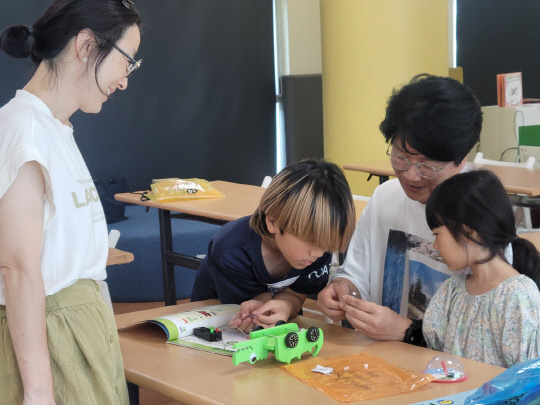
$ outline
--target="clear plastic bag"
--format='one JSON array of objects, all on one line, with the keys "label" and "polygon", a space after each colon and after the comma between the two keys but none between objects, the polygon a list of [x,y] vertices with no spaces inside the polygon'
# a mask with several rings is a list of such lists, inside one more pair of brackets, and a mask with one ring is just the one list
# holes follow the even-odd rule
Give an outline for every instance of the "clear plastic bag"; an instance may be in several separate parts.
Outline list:
[{"label": "clear plastic bag", "polygon": [[513,366],[484,384],[470,396],[465,401],[465,405],[512,404],[540,404],[540,358],[521,363]]},{"label": "clear plastic bag", "polygon": [[184,179],[174,178],[155,180],[150,187],[156,200],[161,201],[170,201],[190,199],[212,198],[223,197],[225,195],[211,185],[212,184],[206,180],[195,178]]}]

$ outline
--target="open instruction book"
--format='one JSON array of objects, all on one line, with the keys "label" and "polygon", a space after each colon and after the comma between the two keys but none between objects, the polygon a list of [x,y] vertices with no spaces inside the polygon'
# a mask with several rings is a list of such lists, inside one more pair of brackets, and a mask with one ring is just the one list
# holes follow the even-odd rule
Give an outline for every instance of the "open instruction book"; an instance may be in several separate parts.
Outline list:
[{"label": "open instruction book", "polygon": [[[239,311],[240,306],[236,304],[219,304],[194,309],[147,320],[147,322],[159,325],[167,333],[167,343],[207,351],[214,353],[232,356],[234,352],[233,345],[238,342],[248,340],[248,335],[237,329],[229,328],[228,325],[233,316]],[[221,332],[221,340],[215,341],[209,341],[194,335],[194,329],[201,327],[217,329]]]}]

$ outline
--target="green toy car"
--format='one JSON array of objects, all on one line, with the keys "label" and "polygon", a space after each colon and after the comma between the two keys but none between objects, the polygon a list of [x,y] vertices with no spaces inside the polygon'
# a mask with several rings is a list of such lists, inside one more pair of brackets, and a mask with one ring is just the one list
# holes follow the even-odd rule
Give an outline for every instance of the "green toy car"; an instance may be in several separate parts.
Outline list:
[{"label": "green toy car", "polygon": [[250,331],[249,340],[237,343],[232,347],[236,350],[233,355],[233,364],[237,365],[243,362],[248,362],[252,364],[259,360],[263,360],[267,358],[269,352],[273,352],[277,360],[289,364],[295,358],[300,359],[303,353],[310,352],[313,357],[319,353],[322,347],[323,341],[323,332],[320,328],[314,327],[299,330],[297,323],[277,323],[275,327]]}]

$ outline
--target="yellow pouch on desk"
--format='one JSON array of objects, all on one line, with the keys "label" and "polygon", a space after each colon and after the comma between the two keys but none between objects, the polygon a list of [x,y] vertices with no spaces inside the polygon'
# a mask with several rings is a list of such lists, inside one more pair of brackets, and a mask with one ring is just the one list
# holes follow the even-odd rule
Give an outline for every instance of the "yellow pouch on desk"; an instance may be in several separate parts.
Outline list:
[{"label": "yellow pouch on desk", "polygon": [[192,199],[215,198],[224,197],[225,195],[212,186],[212,184],[206,180],[195,178],[183,179],[173,178],[157,180],[151,185],[151,189],[157,201],[170,201]]},{"label": "yellow pouch on desk", "polygon": [[[341,402],[352,402],[402,394],[409,392],[435,379],[432,375],[411,372],[403,369],[375,356],[363,352],[358,354],[325,358],[312,358],[288,365],[281,366],[286,372],[317,389],[332,398]],[[311,371],[318,365],[332,368],[333,372],[327,375]]]}]

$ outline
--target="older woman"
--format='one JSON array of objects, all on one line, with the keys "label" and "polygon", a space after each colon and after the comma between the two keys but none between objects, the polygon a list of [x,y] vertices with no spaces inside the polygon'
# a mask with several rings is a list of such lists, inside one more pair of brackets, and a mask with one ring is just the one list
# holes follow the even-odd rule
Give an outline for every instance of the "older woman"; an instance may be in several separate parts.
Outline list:
[{"label": "older woman", "polygon": [[127,88],[129,75],[141,65],[134,58],[140,42],[140,17],[131,0],[54,0],[32,26],[12,26],[3,31],[0,40],[0,48],[10,56],[21,58],[30,57],[36,68],[30,80],[0,111],[0,323],[0,404],[127,404],[128,400],[120,350],[113,315],[103,301],[96,280],[104,279],[107,254],[107,230],[103,210],[90,174],[74,140],[70,117],[78,110],[88,113],[98,113],[111,94]]}]

